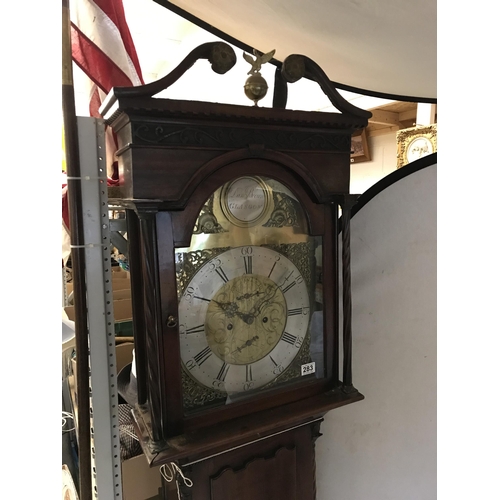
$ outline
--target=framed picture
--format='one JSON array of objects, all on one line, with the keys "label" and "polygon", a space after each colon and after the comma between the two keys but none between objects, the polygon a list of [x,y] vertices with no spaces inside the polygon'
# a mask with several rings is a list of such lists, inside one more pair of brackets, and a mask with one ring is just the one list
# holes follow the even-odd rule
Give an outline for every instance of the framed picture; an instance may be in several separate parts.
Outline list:
[{"label": "framed picture", "polygon": [[369,151],[367,138],[366,133],[366,129],[361,130],[363,131],[358,131],[353,134],[351,141],[351,163],[356,163],[366,161],[370,161],[371,157]]},{"label": "framed picture", "polygon": [[437,152],[437,124],[433,124],[428,126],[421,126],[409,128],[398,131],[396,135],[397,145],[397,167],[398,169],[407,164],[418,159],[433,153]]}]

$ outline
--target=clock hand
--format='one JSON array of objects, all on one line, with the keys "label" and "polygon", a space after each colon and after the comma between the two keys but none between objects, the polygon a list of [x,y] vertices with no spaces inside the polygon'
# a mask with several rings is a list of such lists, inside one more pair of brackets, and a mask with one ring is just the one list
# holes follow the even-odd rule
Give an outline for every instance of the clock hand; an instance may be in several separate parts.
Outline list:
[{"label": "clock hand", "polygon": [[248,324],[252,324],[255,317],[252,314],[248,313],[244,313],[239,311],[235,311],[234,314],[239,317],[246,323]]},{"label": "clock hand", "polygon": [[232,312],[236,312],[235,310],[239,308],[237,301],[241,300],[242,299],[247,299],[260,294],[264,293],[259,290],[258,291],[251,293],[246,293],[240,296],[236,297],[236,301],[233,301],[234,302],[220,302],[213,299],[212,299],[224,312],[228,309],[234,309]]},{"label": "clock hand", "polygon": [[247,293],[238,297],[236,297],[236,300],[247,299],[265,292],[257,291],[253,293]]},{"label": "clock hand", "polygon": [[254,341],[259,339],[259,337],[257,336],[252,337],[254,338],[247,340],[241,347],[235,348],[237,349],[230,353],[233,354],[236,352],[240,352],[245,348],[253,344]]},{"label": "clock hand", "polygon": [[250,315],[254,318],[255,318],[259,315],[261,310],[263,306],[271,300],[273,299],[277,292],[278,288],[279,287],[274,287],[273,293],[269,296],[265,297],[262,299],[256,304],[254,306],[249,312]]},{"label": "clock hand", "polygon": [[[270,297],[265,297],[257,304],[252,308],[250,312],[254,317],[254,318],[259,315],[261,310],[264,305],[273,299],[277,292],[288,280],[293,273],[293,270],[285,279],[281,285],[273,287],[273,292]],[[253,310],[256,309],[255,313]]]},{"label": "clock hand", "polygon": [[236,314],[238,314],[238,313],[237,309],[239,308],[238,304],[235,302],[219,302],[213,299],[212,299],[220,308],[224,313],[225,313],[226,317],[232,317]]},{"label": "clock hand", "polygon": [[[253,322],[260,312],[261,307],[267,302],[273,298],[276,292],[274,292],[271,297],[265,298],[261,300],[258,304],[254,305],[250,311],[246,313],[238,311],[233,312],[239,317],[246,323],[249,325],[253,323]],[[263,291],[258,293],[264,293]]]}]

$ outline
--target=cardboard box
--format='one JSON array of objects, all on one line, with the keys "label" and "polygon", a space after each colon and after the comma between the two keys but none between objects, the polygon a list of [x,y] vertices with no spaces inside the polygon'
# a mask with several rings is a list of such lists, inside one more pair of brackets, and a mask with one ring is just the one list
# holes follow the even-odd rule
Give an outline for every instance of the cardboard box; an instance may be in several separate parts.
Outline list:
[{"label": "cardboard box", "polygon": [[[128,272],[123,271],[121,272],[112,272],[112,287],[113,293],[116,291],[126,289],[130,289],[131,284]],[[73,292],[73,282],[69,282],[71,283],[66,283],[66,292],[68,296]]]},{"label": "cardboard box", "polygon": [[[132,301],[130,297],[113,301],[113,307],[115,323],[114,324],[115,335],[122,337],[133,337],[132,307]],[[69,320],[75,321],[75,315],[74,306],[65,306],[64,310]]]},{"label": "cardboard box", "polygon": [[[122,480],[122,496],[123,500],[160,500],[159,490],[161,486],[161,475],[158,467],[150,468],[145,456],[142,454],[127,460],[121,462]],[[116,346],[116,365],[117,373],[132,361],[132,352],[134,345],[133,343],[124,343]],[[74,398],[75,409],[76,407],[76,378],[72,384],[72,394]],[[74,372],[76,375],[76,360],[72,359]]]},{"label": "cardboard box", "polygon": [[112,288],[114,294],[117,290],[130,289],[131,285],[131,283],[129,279],[118,278],[112,280]]},{"label": "cardboard box", "polygon": [[160,497],[158,496],[161,485],[161,474],[158,467],[150,468],[145,456],[142,454],[122,462],[122,486],[123,500],[152,500]]},{"label": "cardboard box", "polygon": [[122,299],[120,300],[113,300],[113,306],[114,316],[115,322],[126,320],[132,320],[132,299]]},{"label": "cardboard box", "polygon": [[131,297],[131,289],[129,288],[123,288],[125,289],[113,290],[113,300],[130,299]]},{"label": "cardboard box", "polygon": [[[120,300],[114,300],[113,305],[114,317],[115,321],[132,320],[132,299],[122,299]],[[75,315],[74,306],[67,306],[63,308],[67,315],[69,320],[75,321]]]},{"label": "cardboard box", "polygon": [[113,272],[112,275],[112,279],[114,280],[125,279],[129,279],[129,273],[124,271],[120,272]]},{"label": "cardboard box", "polygon": [[[123,500],[148,500],[161,499],[158,495],[161,484],[161,475],[158,467],[150,468],[145,456],[142,454],[122,462],[122,486]],[[124,343],[116,346],[116,361],[117,373],[133,360],[133,356],[132,352],[134,345],[133,343]]]}]

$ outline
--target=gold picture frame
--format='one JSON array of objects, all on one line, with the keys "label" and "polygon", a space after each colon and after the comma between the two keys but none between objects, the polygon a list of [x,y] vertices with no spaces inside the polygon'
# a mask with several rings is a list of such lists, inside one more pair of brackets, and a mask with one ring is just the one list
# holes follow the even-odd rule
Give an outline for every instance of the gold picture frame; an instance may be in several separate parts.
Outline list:
[{"label": "gold picture frame", "polygon": [[407,164],[437,151],[437,124],[425,126],[420,126],[399,130],[396,135],[397,147],[397,167],[398,169]]},{"label": "gold picture frame", "polygon": [[351,156],[350,154],[351,163],[355,163],[367,161],[370,161],[371,159],[367,138],[366,129],[361,130],[363,131],[358,131],[353,134],[351,140]]}]

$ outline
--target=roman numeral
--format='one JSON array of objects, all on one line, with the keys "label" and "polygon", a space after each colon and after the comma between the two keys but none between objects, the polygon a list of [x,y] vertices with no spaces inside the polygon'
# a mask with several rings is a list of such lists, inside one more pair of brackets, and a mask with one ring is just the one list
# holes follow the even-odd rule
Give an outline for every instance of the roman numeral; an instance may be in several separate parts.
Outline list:
[{"label": "roman numeral", "polygon": [[252,369],[251,365],[246,365],[246,382],[248,382],[252,381]]},{"label": "roman numeral", "polygon": [[297,309],[292,309],[288,310],[287,316],[301,315],[302,314],[303,308],[295,308]]},{"label": "roman numeral", "polygon": [[293,281],[284,288],[282,288],[282,292],[285,293],[292,288],[292,287],[296,285],[296,283],[297,282]]},{"label": "roman numeral", "polygon": [[219,267],[215,269],[215,270],[221,279],[226,283],[228,282],[228,278],[225,273],[223,269],[220,267]]},{"label": "roman numeral", "polygon": [[276,265],[276,263],[275,261],[271,269],[269,275],[268,273],[268,277],[269,279]]},{"label": "roman numeral", "polygon": [[253,262],[253,257],[251,256],[244,256],[243,259],[244,259],[245,269],[245,273],[248,274],[252,274]]},{"label": "roman numeral", "polygon": [[209,302],[212,300],[203,297],[197,296],[193,296],[193,298],[194,298],[205,301]]},{"label": "roman numeral", "polygon": [[196,333],[200,333],[204,332],[204,324],[203,324],[187,329],[185,333],[188,334]]},{"label": "roman numeral", "polygon": [[282,340],[292,345],[294,345],[297,339],[297,337],[290,334],[286,332],[284,332],[282,336]]},{"label": "roman numeral", "polygon": [[194,359],[199,366],[200,366],[212,355],[212,351],[208,345],[206,348],[201,351],[195,356],[194,355]]},{"label": "roman numeral", "polygon": [[231,366],[224,362],[216,378],[220,381],[222,382],[225,381],[226,376],[230,367]]},{"label": "roman numeral", "polygon": [[276,368],[278,365],[274,359],[273,360],[272,356],[269,356],[269,357],[274,365],[275,365]]}]

